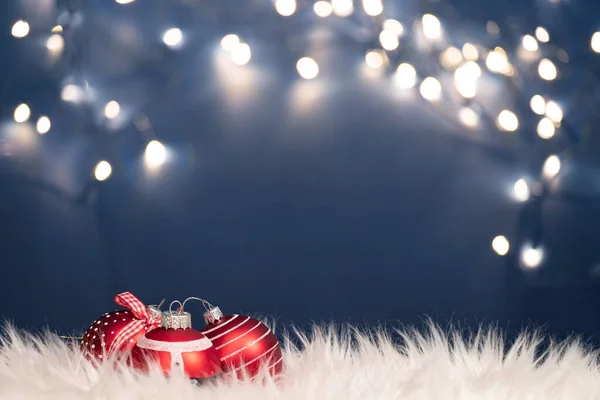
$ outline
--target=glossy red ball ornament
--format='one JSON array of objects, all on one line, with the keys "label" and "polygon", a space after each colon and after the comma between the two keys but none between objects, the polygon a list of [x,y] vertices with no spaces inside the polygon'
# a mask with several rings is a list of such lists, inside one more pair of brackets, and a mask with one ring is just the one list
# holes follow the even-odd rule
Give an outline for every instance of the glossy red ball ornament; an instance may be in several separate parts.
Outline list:
[{"label": "glossy red ball ornament", "polygon": [[154,307],[146,307],[139,299],[128,292],[119,294],[115,298],[117,304],[125,306],[130,309],[123,309],[107,313],[93,322],[83,336],[80,347],[83,353],[91,360],[101,361],[108,356],[116,356],[127,353],[144,334],[159,326],[160,322],[160,311]]},{"label": "glossy red ball ornament", "polygon": [[270,374],[274,376],[280,374],[283,368],[281,349],[277,338],[266,325],[250,317],[236,314],[228,316],[224,316],[218,307],[212,307],[203,315],[207,325],[202,331],[212,342],[221,361],[225,372],[234,372],[239,377],[246,375],[252,377],[256,376],[262,366],[266,365]]},{"label": "glossy red ball ornament", "polygon": [[205,335],[191,327],[191,316],[188,312],[179,311],[175,312],[163,312],[162,317],[162,326],[146,334],[140,338],[132,350],[133,365],[143,371],[148,371],[149,362],[158,362],[167,377],[173,370],[178,369],[184,372],[187,377],[194,379],[206,378],[221,374],[223,372],[220,360],[211,341]]}]

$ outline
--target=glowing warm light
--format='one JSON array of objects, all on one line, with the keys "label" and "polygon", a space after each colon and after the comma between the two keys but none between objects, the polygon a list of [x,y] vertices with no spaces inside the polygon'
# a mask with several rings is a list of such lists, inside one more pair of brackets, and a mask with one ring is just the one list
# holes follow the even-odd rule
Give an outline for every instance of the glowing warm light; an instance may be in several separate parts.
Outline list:
[{"label": "glowing warm light", "polygon": [[383,11],[383,5],[381,0],[362,0],[363,8],[366,14],[370,16],[376,16],[380,15]]},{"label": "glowing warm light", "polygon": [[458,116],[459,114],[459,120],[466,126],[470,128],[473,128],[479,125],[479,115],[472,109],[468,107],[465,107],[460,110]]},{"label": "glowing warm light", "polygon": [[515,199],[521,202],[524,202],[530,199],[530,191],[529,187],[527,183],[524,179],[520,179],[514,184],[513,191],[513,195]]},{"label": "glowing warm light", "polygon": [[415,86],[416,82],[417,76],[415,68],[411,65],[406,63],[401,63],[398,67],[396,71],[395,78],[401,88],[405,89],[409,89]]},{"label": "glowing warm light", "polygon": [[424,98],[429,101],[438,101],[441,97],[442,88],[440,82],[436,79],[432,77],[428,77],[423,80],[420,86],[420,92],[423,97]]},{"label": "glowing warm light", "polygon": [[221,46],[224,50],[229,51],[233,51],[238,44],[240,43],[240,39],[237,35],[233,34],[226,34],[222,39],[220,43]]},{"label": "glowing warm light", "polygon": [[425,14],[422,18],[423,33],[426,38],[431,40],[435,40],[441,38],[442,33],[440,20],[435,16],[431,14]]},{"label": "glowing warm light", "polygon": [[72,84],[68,84],[62,88],[61,93],[61,99],[66,102],[76,103],[80,102],[84,99],[85,95],[83,89],[78,86]]},{"label": "glowing warm light", "polygon": [[543,176],[548,179],[552,179],[554,177],[560,172],[561,166],[561,162],[559,157],[555,155],[550,155],[544,163],[542,171]]},{"label": "glowing warm light", "polygon": [[504,73],[509,67],[509,63],[505,51],[501,48],[498,47],[489,53],[486,59],[486,65],[488,69],[492,72],[497,73]]},{"label": "glowing warm light", "polygon": [[290,16],[294,14],[296,10],[297,5],[295,0],[275,0],[275,8],[278,13],[283,16]]},{"label": "glowing warm light", "polygon": [[383,30],[388,31],[390,31],[394,33],[399,37],[403,35],[404,33],[404,28],[402,24],[398,21],[394,19],[388,19],[383,22],[382,26]]},{"label": "glowing warm light", "polygon": [[16,22],[15,22],[13,26],[12,27],[11,33],[13,37],[18,38],[22,38],[26,37],[29,33],[30,29],[29,25],[26,21],[20,20]]},{"label": "glowing warm light", "polygon": [[456,88],[461,95],[466,98],[473,98],[476,94],[477,79],[481,76],[481,70],[478,64],[472,61],[469,61],[456,69],[454,76],[454,83]]},{"label": "glowing warm light", "polygon": [[62,33],[63,31],[63,29],[61,25],[57,25],[53,27],[51,31],[53,33]]},{"label": "glowing warm light", "polygon": [[247,64],[251,59],[251,49],[249,45],[245,43],[238,43],[231,52],[231,56],[234,63],[241,66]]},{"label": "glowing warm light", "polygon": [[163,165],[167,158],[167,151],[164,145],[156,140],[152,140],[147,146],[145,150],[144,159],[145,165],[149,168],[154,169],[159,167]]},{"label": "glowing warm light", "polygon": [[380,33],[379,38],[379,40],[382,46],[385,50],[392,51],[398,48],[399,44],[399,40],[397,35],[394,32],[390,31],[384,30]]},{"label": "glowing warm light", "polygon": [[541,42],[545,43],[549,41],[550,39],[549,34],[546,29],[545,29],[542,27],[537,27],[535,33],[536,38]]},{"label": "glowing warm light", "polygon": [[531,98],[530,102],[530,106],[532,110],[535,114],[542,115],[546,114],[546,102],[544,98],[540,95],[535,95]]},{"label": "glowing warm light", "polygon": [[30,117],[31,114],[30,109],[28,105],[23,103],[16,107],[15,111],[14,112],[14,118],[15,122],[19,123],[23,123],[28,121]]},{"label": "glowing warm light", "polygon": [[98,163],[95,168],[94,172],[94,176],[96,180],[100,181],[104,181],[109,178],[112,172],[112,168],[109,162],[103,160]]},{"label": "glowing warm light", "polygon": [[462,52],[465,59],[471,61],[476,61],[479,57],[479,53],[475,45],[474,45],[470,43],[465,43],[462,48]]},{"label": "glowing warm light", "polygon": [[46,48],[53,54],[58,54],[62,53],[65,44],[64,39],[61,34],[54,34],[50,36],[46,42]]},{"label": "glowing warm light", "polygon": [[163,41],[168,47],[175,48],[181,45],[181,44],[183,40],[183,36],[182,31],[178,28],[169,28],[163,35]]},{"label": "glowing warm light", "polygon": [[501,256],[505,256],[509,252],[510,248],[510,244],[508,240],[505,236],[500,235],[495,237],[492,241],[492,248],[497,254]]},{"label": "glowing warm light", "polygon": [[455,68],[463,61],[463,57],[461,51],[455,47],[448,47],[440,56],[440,61],[443,67],[447,69],[451,69]]},{"label": "glowing warm light", "polygon": [[104,114],[107,119],[113,119],[117,117],[120,113],[120,106],[118,102],[113,100],[107,103],[104,109]]},{"label": "glowing warm light", "polygon": [[534,269],[540,266],[543,260],[544,256],[543,250],[540,248],[534,248],[529,245],[522,247],[520,256],[520,260],[523,267],[529,269]]},{"label": "glowing warm light", "polygon": [[117,3],[122,5],[127,4],[133,3],[136,0],[115,0],[116,2]]},{"label": "glowing warm light", "polygon": [[497,23],[493,21],[488,21],[486,24],[486,30],[488,33],[489,34],[493,36],[498,36],[500,33],[500,29]]},{"label": "glowing warm light", "polygon": [[325,18],[329,16],[333,13],[333,6],[327,1],[324,0],[320,0],[314,3],[313,9],[316,15],[322,18]]},{"label": "glowing warm light", "polygon": [[511,111],[507,110],[502,110],[499,115],[497,121],[499,128],[505,131],[512,132],[516,131],[518,129],[519,123],[517,116]]},{"label": "glowing warm light", "polygon": [[460,95],[465,98],[470,99],[475,97],[477,92],[477,83],[475,80],[465,81],[459,81],[455,80],[455,86]]},{"label": "glowing warm light", "polygon": [[539,64],[538,69],[539,76],[543,79],[549,81],[554,80],[557,76],[557,69],[553,62],[548,59],[542,59]]},{"label": "glowing warm light", "polygon": [[533,52],[537,51],[539,47],[537,41],[533,36],[529,35],[525,35],[522,40],[522,45],[524,49],[528,51]]},{"label": "glowing warm light", "polygon": [[591,43],[590,44],[593,51],[597,53],[600,53],[600,32],[596,32],[592,35],[591,39]]},{"label": "glowing warm light", "polygon": [[50,119],[46,116],[43,116],[38,119],[36,126],[38,133],[42,135],[47,133],[49,132],[51,127],[51,123]]},{"label": "glowing warm light", "polygon": [[309,57],[304,57],[299,59],[296,65],[298,73],[303,78],[308,80],[313,79],[318,75],[319,71],[319,67],[316,61]]},{"label": "glowing warm light", "polygon": [[385,61],[385,59],[383,55],[379,51],[375,50],[371,50],[367,52],[365,57],[365,61],[368,67],[375,69],[382,67]]},{"label": "glowing warm light", "polygon": [[354,8],[352,0],[332,0],[331,3],[333,9],[333,13],[340,17],[346,17],[350,16],[353,12]]},{"label": "glowing warm light", "polygon": [[549,139],[553,137],[555,133],[555,127],[554,123],[550,118],[546,117],[545,117],[540,120],[540,121],[537,126],[537,133],[539,137],[545,139]]},{"label": "glowing warm light", "polygon": [[563,117],[563,112],[561,108],[557,103],[553,101],[549,101],[546,105],[545,112],[546,116],[556,123],[560,123],[562,121]]}]

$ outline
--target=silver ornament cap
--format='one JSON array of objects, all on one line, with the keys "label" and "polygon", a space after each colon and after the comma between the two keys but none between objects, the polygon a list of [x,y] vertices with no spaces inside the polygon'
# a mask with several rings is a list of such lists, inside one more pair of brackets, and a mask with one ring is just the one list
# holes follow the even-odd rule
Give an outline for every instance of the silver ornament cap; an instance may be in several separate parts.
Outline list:
[{"label": "silver ornament cap", "polygon": [[161,320],[161,327],[169,329],[188,329],[192,327],[192,321],[191,314],[187,312],[182,311],[178,312],[167,311],[162,313]]},{"label": "silver ornament cap", "polygon": [[220,309],[221,308],[214,306],[216,307],[213,307],[208,310],[203,314],[205,323],[208,325],[220,320],[222,317],[223,319],[223,314]]},{"label": "silver ornament cap", "polygon": [[159,308],[160,307],[153,305],[151,305],[147,307],[147,308],[149,312],[152,317],[153,318],[160,321],[163,313]]}]

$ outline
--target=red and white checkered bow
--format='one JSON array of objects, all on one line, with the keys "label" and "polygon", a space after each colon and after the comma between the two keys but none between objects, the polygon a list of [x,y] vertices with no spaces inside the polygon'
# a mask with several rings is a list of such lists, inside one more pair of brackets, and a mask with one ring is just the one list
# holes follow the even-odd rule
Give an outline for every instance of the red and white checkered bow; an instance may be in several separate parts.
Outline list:
[{"label": "red and white checkered bow", "polygon": [[136,319],[127,324],[115,337],[108,352],[111,353],[119,350],[133,338],[143,331],[148,332],[160,326],[161,323],[160,318],[157,318],[150,313],[145,305],[135,296],[129,292],[125,292],[115,296],[115,303],[130,310]]}]

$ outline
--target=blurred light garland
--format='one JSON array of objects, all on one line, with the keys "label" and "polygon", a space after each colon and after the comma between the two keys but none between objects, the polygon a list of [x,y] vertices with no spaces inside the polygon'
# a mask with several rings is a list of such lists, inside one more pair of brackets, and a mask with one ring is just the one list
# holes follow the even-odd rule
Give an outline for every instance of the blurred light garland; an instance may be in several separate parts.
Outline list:
[{"label": "blurred light garland", "polygon": [[[371,39],[365,40],[364,64],[370,69],[383,72],[380,79],[391,79],[395,85],[393,90],[416,90],[442,114],[461,125],[467,130],[496,131],[500,137],[520,131],[524,142],[533,146],[541,142],[556,141],[560,151],[545,154],[545,160],[541,166],[534,161],[536,172],[517,181],[514,186],[514,199],[524,204],[519,219],[516,246],[511,246],[509,239],[501,234],[492,240],[491,247],[500,256],[508,255],[514,248],[519,252],[520,265],[527,270],[538,267],[543,262],[541,212],[544,201],[553,194],[552,183],[560,173],[563,158],[579,141],[580,137],[569,123],[559,101],[546,93],[528,90],[527,81],[538,79],[550,93],[548,85],[560,79],[569,64],[578,72],[585,69],[570,60],[568,53],[552,43],[550,32],[541,26],[516,38],[512,29],[506,29],[509,35],[503,38],[500,26],[491,20],[486,25],[487,34],[469,41],[460,41],[449,35],[449,31],[438,15],[453,15],[448,19],[460,20],[455,11],[446,1],[426,5],[430,9],[413,18],[394,19],[381,0],[320,0],[314,1],[272,0],[273,10],[281,16],[283,24],[300,15],[314,14],[317,19],[349,19],[355,16],[359,24],[365,23]],[[71,73],[77,72],[84,52],[75,29],[81,31],[81,3],[63,0],[57,23],[47,37],[46,46],[50,55],[66,58]],[[105,134],[106,127],[124,117],[121,105],[114,99],[105,103],[102,120],[94,119],[92,106],[98,106],[85,82],[70,81],[61,88],[61,100],[89,110],[84,115],[99,132],[100,141]],[[157,169],[168,161],[168,150],[155,136],[147,117],[139,113],[133,122],[146,140],[144,159],[149,169]],[[242,66],[252,61],[252,48],[238,34],[230,33],[221,38],[220,44],[233,63]],[[296,67],[299,77],[307,80],[318,79],[321,67],[313,57],[302,55],[297,59]],[[163,45],[175,52],[184,44],[185,36],[180,28],[174,26],[165,30],[161,37]],[[114,168],[107,160],[98,160],[93,170],[93,181],[99,183],[110,178]],[[502,96],[514,97],[504,102],[514,105],[495,110],[488,105],[496,82],[501,82]],[[28,124],[33,112],[27,104],[20,104],[14,108],[13,119],[18,124]],[[19,19],[12,26],[11,35],[20,41],[30,35],[30,23]],[[40,115],[35,124],[38,134],[47,134],[52,128],[50,116]],[[600,53],[600,31],[590,34],[589,53]],[[114,0],[119,5],[144,7],[133,0]],[[85,201],[93,185],[88,184],[78,199]],[[224,4],[212,6],[217,9],[228,7]],[[527,116],[521,112],[525,109],[530,110]],[[481,98],[481,90],[489,92]],[[559,143],[557,137],[566,139]]]}]

